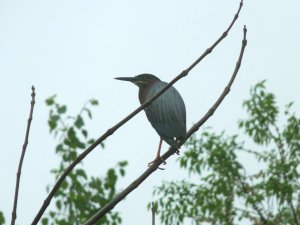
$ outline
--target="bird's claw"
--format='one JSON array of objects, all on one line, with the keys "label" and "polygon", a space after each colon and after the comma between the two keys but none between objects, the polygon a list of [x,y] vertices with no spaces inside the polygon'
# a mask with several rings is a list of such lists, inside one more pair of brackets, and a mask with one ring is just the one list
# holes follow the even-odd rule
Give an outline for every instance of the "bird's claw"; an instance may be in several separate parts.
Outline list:
[{"label": "bird's claw", "polygon": [[[161,161],[164,166],[166,163],[166,162],[163,158],[159,157],[156,157],[154,160],[148,163],[148,167],[149,167],[154,163],[157,161]],[[161,170],[165,170],[165,168],[162,168],[158,166],[157,168]]]}]

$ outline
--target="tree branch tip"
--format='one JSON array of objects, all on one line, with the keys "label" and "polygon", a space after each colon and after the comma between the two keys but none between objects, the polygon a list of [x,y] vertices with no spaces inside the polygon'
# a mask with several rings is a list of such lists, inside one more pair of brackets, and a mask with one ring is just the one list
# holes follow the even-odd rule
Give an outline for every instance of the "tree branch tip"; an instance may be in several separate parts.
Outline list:
[{"label": "tree branch tip", "polygon": [[28,140],[29,138],[30,129],[31,125],[33,112],[35,103],[35,88],[32,84],[31,88],[32,92],[31,91],[31,96],[30,111],[29,116],[27,120],[27,126],[25,134],[25,139],[23,143],[21,154],[18,166],[16,177],[16,181],[14,197],[12,214],[11,223],[11,225],[15,225],[15,224],[17,217],[17,208],[19,191],[20,183],[21,172],[23,163],[25,156],[27,146],[29,142]]},{"label": "tree branch tip", "polygon": [[35,95],[35,88],[32,84],[31,90],[32,88],[32,95]]},{"label": "tree branch tip", "polygon": [[245,45],[246,47],[247,43],[247,37],[246,39],[247,33],[247,29],[246,25],[244,25],[243,32],[243,42],[242,40],[243,45]]},{"label": "tree branch tip", "polygon": [[243,30],[244,31],[244,35],[246,35],[247,31],[247,28],[245,24]]},{"label": "tree branch tip", "polygon": [[36,94],[35,93],[35,88],[32,84],[31,90],[32,88],[32,93],[31,94],[32,98],[32,102],[36,102],[34,101],[35,97]]}]

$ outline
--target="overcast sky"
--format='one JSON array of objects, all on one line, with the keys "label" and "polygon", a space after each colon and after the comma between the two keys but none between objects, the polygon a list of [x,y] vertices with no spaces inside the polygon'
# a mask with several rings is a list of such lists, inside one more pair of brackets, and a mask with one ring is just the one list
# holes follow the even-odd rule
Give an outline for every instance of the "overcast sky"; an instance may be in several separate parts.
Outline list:
[{"label": "overcast sky", "polygon": [[[19,199],[17,224],[23,225],[30,224],[46,195],[46,185],[54,183],[50,170],[59,162],[53,148],[57,142],[49,133],[47,122],[48,112],[43,100],[54,94],[58,95],[57,101],[68,105],[70,114],[76,114],[87,99],[98,98],[101,105],[93,110],[94,118],[88,126],[92,136],[96,138],[139,106],[137,95],[138,88],[129,83],[113,80],[117,76],[131,76],[146,72],[154,74],[168,82],[189,65],[220,36],[232,19],[238,7],[239,1],[167,0],[163,1],[155,0],[150,1],[128,0],[119,1],[97,0],[0,0],[0,71],[1,85],[0,94],[1,138],[0,177],[2,184],[0,190],[0,210],[4,212],[7,224],[10,222],[16,171],[24,138],[29,109],[31,85],[35,85],[37,96],[29,143],[23,166]],[[276,94],[278,101],[281,106],[290,101],[296,101],[294,110],[300,112],[299,98],[300,32],[300,0],[277,1],[265,0],[245,1],[240,17],[227,38],[199,65],[185,78],[179,81],[175,86],[185,100],[187,111],[187,124],[188,128],[204,114],[220,94],[232,73],[240,50],[243,24],[248,26],[248,44],[240,71],[230,93],[206,126],[211,126],[217,131],[225,130],[232,134],[237,132],[236,121],[246,115],[241,107],[242,101],[249,96],[249,88],[257,82],[267,78],[267,88]],[[127,123],[105,141],[106,147],[104,151],[95,150],[83,162],[85,167],[91,174],[100,175],[121,160],[128,160],[127,176],[118,183],[119,190],[125,187],[147,168],[147,163],[155,157],[159,138],[142,112]],[[125,225],[150,224],[151,213],[146,210],[146,204],[153,200],[152,195],[153,187],[159,185],[164,180],[188,179],[187,174],[180,170],[176,161],[177,155],[167,161],[166,170],[156,172],[114,209],[120,211]],[[244,162],[251,170],[251,163]]]}]

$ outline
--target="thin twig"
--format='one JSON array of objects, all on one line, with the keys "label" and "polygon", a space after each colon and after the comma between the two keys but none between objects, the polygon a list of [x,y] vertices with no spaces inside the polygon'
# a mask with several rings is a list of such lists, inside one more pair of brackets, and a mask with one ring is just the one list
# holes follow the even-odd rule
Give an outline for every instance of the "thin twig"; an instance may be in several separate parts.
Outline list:
[{"label": "thin twig", "polygon": [[[256,204],[257,203],[253,201],[251,204],[253,208],[257,213],[259,216],[262,223],[262,224],[267,225],[269,224],[269,222],[265,216],[264,217],[263,210]],[[242,181],[240,181],[240,183],[244,192],[248,194],[248,195],[252,195],[254,196],[256,195],[253,189],[254,188],[252,188],[246,183]]]},{"label": "thin twig", "polygon": [[156,208],[154,202],[152,202],[152,204],[150,205],[152,205],[151,209],[152,213],[152,225],[155,225],[155,220]]},{"label": "thin twig", "polygon": [[226,30],[217,41],[213,43],[213,45],[209,48],[190,66],[185,70],[184,70],[177,76],[167,85],[160,91],[146,102],[143,104],[114,126],[109,129],[91,145],[83,152],[68,166],[64,172],[59,178],[46,198],[34,219],[31,225],[36,225],[45,211],[49,205],[53,197],[60,186],[67,176],[77,164],[81,162],[89,153],[103,141],[112,134],[119,128],[141,111],[150,105],[156,99],[161,95],[176,82],[180,79],[188,75],[189,72],[201,61],[209,54],[210,54],[215,47],[228,35],[228,33],[237,19],[243,4],[243,0],[241,0],[238,10],[229,26]]},{"label": "thin twig", "polygon": [[[163,161],[156,160],[141,176],[140,176],[125,189],[119,194],[110,202],[107,204],[89,219],[83,225],[90,225],[94,224],[102,217],[111,210],[113,209],[116,204],[117,204],[136,188],[149,176],[157,169],[159,165],[165,161],[172,155],[176,152],[176,148],[170,147],[168,151],[162,156]],[[195,132],[210,118],[229,92],[232,84],[239,70],[242,60],[245,48],[247,44],[246,36],[247,30],[245,25],[243,32],[244,34],[240,54],[233,73],[229,82],[220,96],[214,104],[203,117],[203,118],[198,121],[187,133],[184,139],[178,142],[178,147],[182,146],[191,135]]]},{"label": "thin twig", "polygon": [[18,200],[19,188],[21,173],[22,166],[26,150],[28,143],[28,141],[30,129],[33,113],[34,106],[35,102],[35,90],[34,86],[32,86],[31,101],[31,105],[29,117],[27,122],[27,126],[26,130],[25,139],[22,147],[22,151],[18,167],[17,175],[16,180],[16,185],[15,189],[14,202],[12,214],[11,225],[14,225],[17,217],[17,206]]}]

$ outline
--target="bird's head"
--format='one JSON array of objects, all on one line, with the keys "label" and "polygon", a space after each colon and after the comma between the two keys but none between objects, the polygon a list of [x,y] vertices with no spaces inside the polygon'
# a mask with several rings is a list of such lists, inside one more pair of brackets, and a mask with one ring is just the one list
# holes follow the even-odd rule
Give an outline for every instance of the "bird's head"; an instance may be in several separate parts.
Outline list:
[{"label": "bird's head", "polygon": [[114,79],[125,81],[129,81],[138,86],[139,87],[145,87],[155,82],[160,81],[160,79],[155,76],[151,74],[141,74],[134,77],[118,77]]}]

